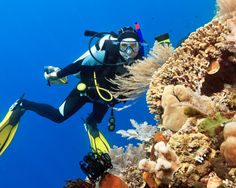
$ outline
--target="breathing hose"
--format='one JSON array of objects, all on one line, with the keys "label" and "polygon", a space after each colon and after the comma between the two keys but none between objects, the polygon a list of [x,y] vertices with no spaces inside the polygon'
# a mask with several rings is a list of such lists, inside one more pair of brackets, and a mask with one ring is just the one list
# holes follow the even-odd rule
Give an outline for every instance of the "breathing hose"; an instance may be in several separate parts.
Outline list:
[{"label": "breathing hose", "polygon": [[[107,102],[109,102],[113,100],[113,96],[110,91],[104,88],[100,87],[98,83],[97,82],[96,73],[95,70],[93,75],[94,77],[94,82],[96,90],[100,98]],[[105,98],[101,93],[101,91],[102,91],[108,94],[109,96],[109,98]]]}]

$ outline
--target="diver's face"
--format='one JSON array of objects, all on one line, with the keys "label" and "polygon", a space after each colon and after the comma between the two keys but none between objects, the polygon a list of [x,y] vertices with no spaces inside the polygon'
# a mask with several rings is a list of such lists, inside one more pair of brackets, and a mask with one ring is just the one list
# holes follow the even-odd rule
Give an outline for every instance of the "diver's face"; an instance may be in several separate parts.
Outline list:
[{"label": "diver's face", "polygon": [[119,50],[121,56],[126,60],[130,59],[130,58],[134,59],[138,54],[139,50],[139,44],[135,39],[131,38],[125,38],[127,39],[123,39],[120,43]]}]

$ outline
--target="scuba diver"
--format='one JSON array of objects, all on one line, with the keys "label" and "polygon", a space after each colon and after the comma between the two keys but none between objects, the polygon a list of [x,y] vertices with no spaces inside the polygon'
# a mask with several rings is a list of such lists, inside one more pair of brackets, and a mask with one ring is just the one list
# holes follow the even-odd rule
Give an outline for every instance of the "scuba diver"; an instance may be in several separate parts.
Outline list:
[{"label": "scuba diver", "polygon": [[[125,27],[120,29],[117,34],[113,32],[109,33],[100,33],[89,31],[85,32],[85,35],[91,36],[89,51],[86,52],[74,62],[62,69],[52,66],[46,67],[44,75],[45,79],[48,80],[49,85],[53,83],[66,83],[68,75],[76,75],[80,78],[80,82],[76,86],[64,100],[59,108],[55,108],[48,104],[38,103],[25,99],[23,96],[16,101],[10,108],[4,119],[0,124],[0,156],[6,150],[14,136],[21,118],[24,113],[28,110],[36,113],[57,123],[61,123],[70,117],[79,110],[84,105],[87,103],[92,103],[93,107],[92,111],[85,120],[85,127],[88,134],[92,151],[98,153],[107,153],[110,149],[109,143],[98,129],[97,126],[102,120],[108,110],[120,102],[112,96],[111,91],[114,91],[118,88],[107,80],[114,79],[116,75],[124,75],[127,71],[124,65],[131,65],[134,61],[143,57],[143,51],[142,44],[143,40],[140,32],[131,27]],[[91,48],[91,42],[94,38],[98,38],[95,44]],[[114,124],[114,119],[110,121]]]}]

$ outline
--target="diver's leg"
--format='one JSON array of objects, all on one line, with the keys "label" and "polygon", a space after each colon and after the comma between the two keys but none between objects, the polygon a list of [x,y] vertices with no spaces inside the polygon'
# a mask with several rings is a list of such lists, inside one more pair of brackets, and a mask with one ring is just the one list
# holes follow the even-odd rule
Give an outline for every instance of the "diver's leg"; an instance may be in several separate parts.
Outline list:
[{"label": "diver's leg", "polygon": [[95,127],[93,128],[96,128],[98,123],[101,123],[102,120],[109,108],[107,105],[100,103],[93,103],[93,109],[92,113],[90,113],[86,120],[86,123],[91,125]]},{"label": "diver's leg", "polygon": [[109,152],[110,148],[109,144],[105,138],[102,134],[98,129],[97,127],[97,123],[100,123],[102,120],[107,111],[108,111],[109,107],[106,105],[98,103],[94,103],[93,106],[93,110],[92,112],[86,120],[86,127],[88,134],[90,142],[91,147],[93,152],[100,153],[105,153]]},{"label": "diver's leg", "polygon": [[45,117],[55,122],[60,123],[64,121],[74,114],[76,112],[88,101],[86,97],[82,96],[81,97],[79,93],[75,88],[64,101],[61,106],[57,109],[51,106],[51,105],[33,102],[28,100],[24,99],[21,100],[21,105],[25,110],[29,110],[35,112],[41,116]]}]

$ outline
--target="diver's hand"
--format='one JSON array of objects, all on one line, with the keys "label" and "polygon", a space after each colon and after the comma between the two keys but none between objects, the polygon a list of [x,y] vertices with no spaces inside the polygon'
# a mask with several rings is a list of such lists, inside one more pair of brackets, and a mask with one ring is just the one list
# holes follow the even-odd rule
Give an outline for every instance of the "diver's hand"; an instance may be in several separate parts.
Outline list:
[{"label": "diver's hand", "polygon": [[44,72],[44,78],[47,80],[54,80],[58,79],[57,74],[57,72],[52,72],[50,73]]},{"label": "diver's hand", "polygon": [[47,67],[45,67],[44,76],[45,79],[48,80],[57,80],[58,79],[57,72],[61,70],[60,69],[59,67],[49,66]]}]

